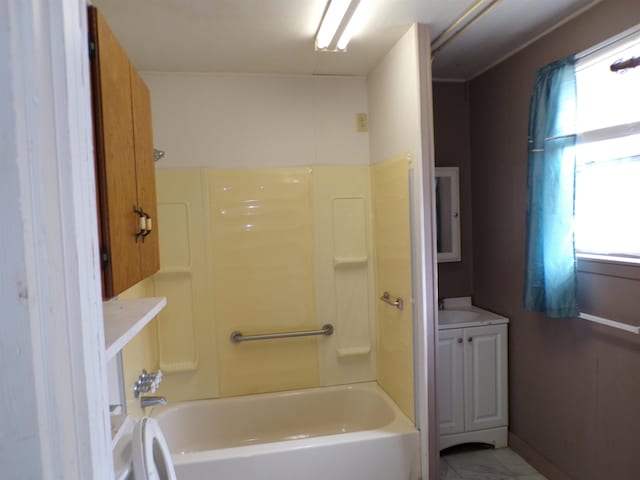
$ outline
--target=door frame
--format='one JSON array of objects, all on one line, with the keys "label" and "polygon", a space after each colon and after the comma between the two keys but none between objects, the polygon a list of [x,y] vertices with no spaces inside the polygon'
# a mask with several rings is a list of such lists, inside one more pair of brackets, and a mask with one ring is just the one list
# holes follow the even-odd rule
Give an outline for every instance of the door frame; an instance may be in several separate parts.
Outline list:
[{"label": "door frame", "polygon": [[414,333],[415,369],[415,390],[416,422],[420,430],[421,442],[421,468],[422,478],[426,480],[436,480],[440,479],[439,464],[439,431],[437,409],[436,377],[437,345],[437,295],[438,275],[436,249],[435,195],[434,182],[435,175],[431,57],[429,25],[417,24],[417,60],[420,94],[420,110],[421,148],[418,154],[420,161],[415,164],[412,193],[412,244],[414,300],[414,319],[416,319]]},{"label": "door frame", "polygon": [[0,218],[4,222],[0,234],[0,302],[2,309],[0,352],[3,374],[0,379],[0,423],[4,427],[0,440],[0,460],[4,474],[11,478],[113,479],[113,475],[100,277],[88,54],[86,0],[9,0],[0,4],[0,92],[5,108],[0,110],[0,192]]}]

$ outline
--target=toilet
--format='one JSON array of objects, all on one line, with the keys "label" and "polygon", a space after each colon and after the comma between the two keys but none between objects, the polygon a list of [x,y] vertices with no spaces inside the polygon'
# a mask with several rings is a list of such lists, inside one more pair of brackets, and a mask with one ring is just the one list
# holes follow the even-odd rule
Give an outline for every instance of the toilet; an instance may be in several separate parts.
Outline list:
[{"label": "toilet", "polygon": [[167,444],[157,421],[148,417],[144,417],[135,425],[132,437],[132,455],[134,478],[136,480],[176,480],[175,472],[173,466],[170,453]]},{"label": "toilet", "polygon": [[168,447],[166,441],[156,420],[148,417],[144,417],[133,425],[131,421],[127,432],[123,436],[114,450],[114,465],[117,480],[176,480],[175,472]]}]

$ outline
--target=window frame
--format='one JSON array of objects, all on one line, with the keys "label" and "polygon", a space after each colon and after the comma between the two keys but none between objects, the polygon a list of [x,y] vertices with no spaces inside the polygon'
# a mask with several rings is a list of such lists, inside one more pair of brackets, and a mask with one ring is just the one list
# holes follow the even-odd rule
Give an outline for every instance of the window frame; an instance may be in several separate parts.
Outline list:
[{"label": "window frame", "polygon": [[[598,274],[640,280],[640,255],[636,256],[620,254],[604,254],[582,251],[575,251],[578,272]],[[577,72],[595,64],[607,56],[614,55],[616,51],[621,51],[628,48],[624,45],[633,42],[640,43],[640,24],[639,24],[603,42],[576,55],[576,68]],[[577,145],[617,138],[632,134],[640,133],[640,121],[631,123],[614,125],[592,130],[577,132]]]}]

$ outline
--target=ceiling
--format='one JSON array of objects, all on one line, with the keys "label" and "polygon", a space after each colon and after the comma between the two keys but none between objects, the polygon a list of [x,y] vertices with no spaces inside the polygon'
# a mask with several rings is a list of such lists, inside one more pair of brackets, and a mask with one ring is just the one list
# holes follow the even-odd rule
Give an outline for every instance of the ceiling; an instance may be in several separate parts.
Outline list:
[{"label": "ceiling", "polygon": [[[328,0],[90,0],[100,10],[139,70],[154,71],[222,72],[245,73],[343,75],[366,75],[408,28],[413,23],[429,23],[434,38],[477,0],[365,0],[362,30],[354,36],[346,53],[315,52],[313,47],[315,34]],[[593,0],[503,0],[438,54],[433,64],[434,78],[469,79],[578,11],[598,2]]]}]

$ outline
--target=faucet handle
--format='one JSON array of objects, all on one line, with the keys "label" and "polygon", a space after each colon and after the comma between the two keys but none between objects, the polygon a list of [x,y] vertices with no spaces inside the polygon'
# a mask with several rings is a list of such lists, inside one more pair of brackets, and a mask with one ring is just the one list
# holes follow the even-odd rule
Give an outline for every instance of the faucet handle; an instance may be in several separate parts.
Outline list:
[{"label": "faucet handle", "polygon": [[154,373],[148,373],[144,368],[134,385],[134,397],[137,398],[139,397],[141,393],[148,393],[150,392],[155,393],[163,377],[161,369]]}]

